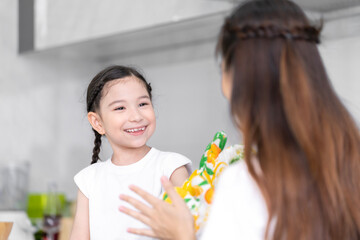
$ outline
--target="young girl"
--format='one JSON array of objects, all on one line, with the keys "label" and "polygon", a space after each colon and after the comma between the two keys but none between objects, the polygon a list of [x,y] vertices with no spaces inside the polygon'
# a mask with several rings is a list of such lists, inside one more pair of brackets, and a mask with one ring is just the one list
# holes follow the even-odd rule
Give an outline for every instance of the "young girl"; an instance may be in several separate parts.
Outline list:
[{"label": "young girl", "polygon": [[[181,185],[189,175],[186,168],[191,164],[190,160],[180,154],[168,152],[162,152],[146,144],[154,132],[156,123],[152,102],[151,87],[140,73],[132,68],[121,66],[111,66],[98,73],[89,84],[87,92],[87,104],[88,118],[95,135],[94,147],[91,165],[79,172],[74,178],[75,182],[79,188],[77,202],[77,207],[71,239],[75,240],[84,239],[105,240],[118,239],[141,239],[135,235],[131,235],[125,231],[130,226],[136,226],[143,228],[143,224],[117,211],[120,202],[119,193],[132,194],[128,190],[128,184],[135,184],[140,186],[155,195],[160,197],[162,193],[162,188],[159,180],[162,175],[167,176],[174,185]],[[102,135],[106,137],[113,151],[111,158],[105,161],[98,161]]]}]

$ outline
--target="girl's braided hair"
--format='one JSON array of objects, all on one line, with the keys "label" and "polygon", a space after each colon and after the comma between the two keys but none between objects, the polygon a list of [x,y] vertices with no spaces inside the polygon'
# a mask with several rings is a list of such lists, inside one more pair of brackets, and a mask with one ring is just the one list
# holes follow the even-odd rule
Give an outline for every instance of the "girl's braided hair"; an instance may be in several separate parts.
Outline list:
[{"label": "girl's braided hair", "polygon": [[[105,85],[109,82],[115,80],[120,79],[131,76],[135,76],[135,77],[143,82],[151,100],[152,98],[151,91],[152,89],[150,83],[147,82],[143,75],[138,72],[135,68],[124,66],[116,65],[108,67],[98,73],[92,80],[89,85],[87,89],[87,95],[86,99],[87,103],[87,112],[98,112],[99,114],[100,101],[102,97],[102,91]],[[98,133],[94,128],[93,131],[95,135],[93,152],[91,164],[96,163],[100,159],[99,157],[100,149],[102,141],[101,139],[102,135]]]}]

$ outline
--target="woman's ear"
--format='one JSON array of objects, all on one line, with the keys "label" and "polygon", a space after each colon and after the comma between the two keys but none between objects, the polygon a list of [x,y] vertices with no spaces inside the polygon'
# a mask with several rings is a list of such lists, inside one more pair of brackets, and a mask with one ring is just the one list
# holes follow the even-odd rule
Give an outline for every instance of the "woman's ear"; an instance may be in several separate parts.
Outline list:
[{"label": "woman's ear", "polygon": [[88,112],[87,116],[88,118],[88,120],[94,130],[95,129],[100,135],[104,135],[105,133],[105,129],[103,127],[102,122],[100,117],[97,113],[93,112]]},{"label": "woman's ear", "polygon": [[222,90],[223,94],[228,101],[232,100],[231,99],[232,87],[232,83],[233,73],[232,69],[226,69],[225,63],[223,60],[222,65]]}]

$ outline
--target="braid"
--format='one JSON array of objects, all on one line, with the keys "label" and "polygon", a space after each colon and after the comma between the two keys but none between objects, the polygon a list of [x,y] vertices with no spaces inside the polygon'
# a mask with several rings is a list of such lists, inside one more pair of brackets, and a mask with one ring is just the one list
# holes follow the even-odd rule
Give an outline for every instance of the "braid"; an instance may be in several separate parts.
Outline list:
[{"label": "braid", "polygon": [[94,146],[93,150],[93,154],[91,164],[94,164],[95,163],[100,159],[99,156],[101,144],[102,143],[101,136],[98,132],[93,129],[93,131],[95,135]]},{"label": "braid", "polygon": [[274,25],[267,25],[253,26],[249,25],[241,26],[233,26],[228,20],[224,27],[226,31],[236,33],[237,38],[243,40],[255,38],[266,38],[268,39],[281,38],[289,40],[300,40],[312,42],[316,43],[320,43],[319,35],[322,27],[317,28],[312,26],[298,26],[291,28],[285,27],[281,27]]},{"label": "braid", "polygon": [[[91,93],[88,93],[88,97],[87,101],[88,103],[87,110],[88,112],[93,111],[99,106],[95,106],[94,107],[94,103],[97,105],[99,101],[96,101],[96,99],[101,97],[100,91],[101,92],[105,84],[105,82],[100,82]],[[100,93],[100,97],[99,95]]]}]

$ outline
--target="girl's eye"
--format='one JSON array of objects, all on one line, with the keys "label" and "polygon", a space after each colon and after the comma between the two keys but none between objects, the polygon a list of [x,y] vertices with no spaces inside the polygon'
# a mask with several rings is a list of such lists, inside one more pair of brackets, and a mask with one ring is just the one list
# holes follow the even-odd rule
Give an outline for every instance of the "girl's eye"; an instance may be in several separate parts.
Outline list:
[{"label": "girl's eye", "polygon": [[140,107],[145,106],[150,104],[147,103],[140,103],[139,105]]},{"label": "girl's eye", "polygon": [[126,108],[124,107],[119,107],[114,110],[124,110]]}]

